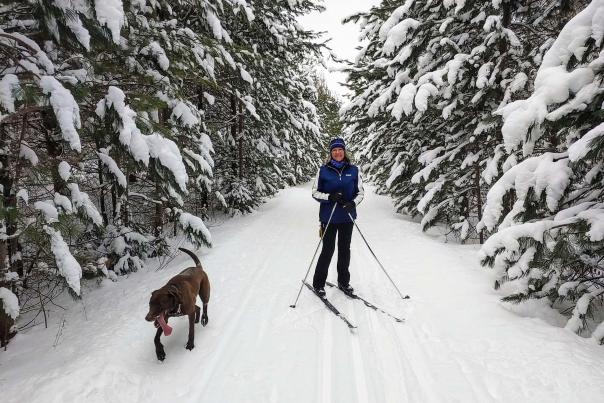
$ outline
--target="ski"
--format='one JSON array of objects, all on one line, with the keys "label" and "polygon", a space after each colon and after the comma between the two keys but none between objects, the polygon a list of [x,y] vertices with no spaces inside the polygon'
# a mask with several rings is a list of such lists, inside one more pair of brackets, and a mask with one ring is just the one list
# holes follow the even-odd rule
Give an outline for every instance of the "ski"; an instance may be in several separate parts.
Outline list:
[{"label": "ski", "polygon": [[309,283],[305,282],[304,283],[314,295],[315,295],[325,304],[328,309],[338,317],[345,322],[349,329],[354,329],[358,328],[351,323],[350,323],[346,317],[342,315],[339,311],[328,299],[324,297],[320,297],[315,291],[313,287]]},{"label": "ski", "polygon": [[378,307],[372,303],[354,293],[347,293],[340,289],[335,284],[328,282],[325,283],[330,287],[336,288],[340,290],[343,294],[352,299],[358,300],[364,303],[364,305],[372,309],[383,313],[392,318],[397,322],[401,323],[404,322],[404,319],[401,319],[393,315]]}]

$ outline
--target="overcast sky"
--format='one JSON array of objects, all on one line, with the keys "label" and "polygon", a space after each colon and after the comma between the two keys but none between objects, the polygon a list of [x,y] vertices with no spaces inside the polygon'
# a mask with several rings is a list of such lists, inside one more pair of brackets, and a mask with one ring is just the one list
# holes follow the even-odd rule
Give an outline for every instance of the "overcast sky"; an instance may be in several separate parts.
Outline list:
[{"label": "overcast sky", "polygon": [[[360,11],[368,11],[373,5],[377,5],[381,0],[324,0],[324,5],[326,9],[323,13],[314,13],[301,18],[301,22],[307,29],[311,29],[317,31],[327,31],[326,37],[332,38],[329,45],[337,56],[344,59],[353,60],[357,53],[355,47],[359,45],[359,29],[357,25],[351,23],[344,25],[340,22],[346,17]],[[345,81],[345,74],[332,71],[324,71],[325,78],[330,89],[340,95],[345,95],[347,90],[338,83]],[[343,66],[330,62],[328,66],[330,70]]]}]

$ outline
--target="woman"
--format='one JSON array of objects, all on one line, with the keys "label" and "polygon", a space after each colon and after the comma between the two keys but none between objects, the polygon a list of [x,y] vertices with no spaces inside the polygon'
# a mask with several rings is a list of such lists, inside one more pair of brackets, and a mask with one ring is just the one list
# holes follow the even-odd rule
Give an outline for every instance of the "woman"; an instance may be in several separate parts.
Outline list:
[{"label": "woman", "polygon": [[338,238],[338,259],[337,263],[338,287],[346,293],[353,293],[353,288],[349,285],[350,277],[349,269],[350,255],[350,243],[354,225],[353,220],[357,218],[356,207],[362,200],[364,196],[363,186],[358,167],[352,164],[346,155],[344,139],[336,138],[330,141],[330,157],[326,164],[321,166],[313,185],[312,195],[320,204],[319,218],[321,223],[323,247],[316,266],[313,281],[313,286],[317,294],[323,298],[326,294],[324,288],[328,273],[328,269],[335,247],[336,233]]}]

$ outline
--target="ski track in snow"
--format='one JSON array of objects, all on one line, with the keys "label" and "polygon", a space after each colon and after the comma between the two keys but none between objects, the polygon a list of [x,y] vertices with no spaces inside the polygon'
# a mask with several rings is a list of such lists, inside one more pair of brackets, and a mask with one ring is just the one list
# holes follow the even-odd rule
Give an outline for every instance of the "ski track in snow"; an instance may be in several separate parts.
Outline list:
[{"label": "ski track in snow", "polygon": [[[536,318],[512,313],[492,288],[493,274],[478,265],[477,247],[448,244],[421,233],[419,225],[395,214],[388,198],[369,193],[359,208],[359,226],[403,294],[411,294],[411,300],[401,300],[355,230],[352,241],[351,282],[357,293],[387,311],[406,319],[404,324],[348,298],[336,288],[327,288],[328,298],[357,328],[352,331],[304,287],[296,308],[290,309],[318,240],[318,204],[310,197],[310,184],[284,190],[251,215],[231,219],[212,229],[215,248],[197,251],[212,283],[208,327],[195,326],[195,350],[186,351],[187,318],[172,318],[173,336],[161,338],[167,354],[165,362],[157,361],[153,346],[154,326],[144,321],[150,293],[191,263],[189,257],[179,254],[164,271],[154,272],[157,262],[151,262],[143,273],[136,273],[115,283],[85,284],[83,302],[59,301],[68,311],[49,306],[49,328],[35,327],[16,336],[5,351],[0,351],[0,386],[3,402],[219,402],[361,402],[568,402],[599,401],[604,392],[604,348]],[[336,283],[335,255],[328,280]]]}]

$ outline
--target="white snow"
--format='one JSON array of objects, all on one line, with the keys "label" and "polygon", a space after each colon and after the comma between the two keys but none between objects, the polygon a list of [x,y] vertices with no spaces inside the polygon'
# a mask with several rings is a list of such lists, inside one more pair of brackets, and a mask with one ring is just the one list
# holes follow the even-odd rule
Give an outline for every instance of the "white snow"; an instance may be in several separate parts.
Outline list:
[{"label": "white snow", "polygon": [[490,189],[487,194],[487,199],[484,209],[482,222],[490,231],[497,225],[503,210],[503,198],[510,189],[514,188],[516,192],[516,198],[521,205],[532,187],[538,197],[545,191],[547,206],[553,213],[556,209],[559,201],[569,183],[572,172],[568,166],[568,159],[559,154],[546,153],[540,156],[529,158],[508,170]]},{"label": "white snow", "polygon": [[28,204],[29,200],[29,195],[27,189],[23,188],[16,193],[16,198],[18,199],[20,198],[26,204]]},{"label": "white snow", "polygon": [[70,18],[66,19],[66,23],[69,28],[73,32],[77,39],[87,51],[90,51],[90,41],[91,37],[89,31],[84,27],[82,22],[80,18],[76,16],[75,18]]},{"label": "white snow", "polygon": [[214,36],[217,40],[223,39],[228,42],[228,35],[222,26],[220,20],[212,10],[206,7],[205,12],[206,20],[211,29]]},{"label": "white snow", "polygon": [[53,108],[58,123],[61,129],[64,138],[70,145],[73,150],[81,152],[81,145],[79,135],[76,129],[81,127],[79,111],[79,107],[73,96],[69,90],[65,89],[61,83],[51,76],[43,76],[40,80],[40,86],[43,92],[50,95],[50,102]]},{"label": "white snow", "polygon": [[0,287],[0,301],[1,299],[3,309],[6,314],[13,319],[16,319],[19,315],[20,309],[18,300],[16,295],[9,289],[4,287]]},{"label": "white snow", "polygon": [[44,216],[45,222],[49,223],[58,222],[58,212],[54,204],[50,201],[38,201],[34,203],[34,208],[42,212],[43,216]]},{"label": "white snow", "polygon": [[152,158],[156,159],[165,167],[170,170],[181,190],[185,192],[187,191],[186,185],[189,180],[183,160],[178,147],[174,142],[158,134],[153,134],[148,136],[144,136],[146,142],[149,150],[149,154]]},{"label": "white snow", "polygon": [[144,55],[150,55],[154,57],[162,70],[167,71],[170,65],[170,62],[164,50],[158,42],[154,41],[141,49],[140,53]]},{"label": "white snow", "polygon": [[104,0],[100,1],[94,1],[97,20],[100,24],[105,26],[110,30],[114,43],[119,44],[120,42],[120,32],[122,27],[125,23],[125,19],[122,0]]},{"label": "white snow", "polygon": [[66,186],[71,190],[71,200],[74,208],[78,209],[79,207],[90,218],[92,222],[98,225],[102,225],[102,218],[96,207],[89,197],[87,193],[80,191],[79,186],[74,183],[70,183]]},{"label": "white snow", "polygon": [[[2,360],[3,403],[56,401],[141,402],[197,401],[212,402],[479,402],[597,402],[604,393],[604,349],[592,340],[582,338],[562,328],[547,304],[508,305],[500,302],[501,295],[492,289],[494,273],[479,266],[476,246],[445,244],[422,233],[417,224],[394,213],[389,199],[366,192],[366,198],[358,208],[360,228],[394,281],[412,299],[401,301],[355,230],[352,241],[351,282],[358,294],[407,321],[399,324],[328,287],[328,298],[359,328],[352,332],[305,288],[294,310],[288,306],[293,303],[318,240],[318,204],[310,196],[310,185],[284,190],[252,214],[226,221],[212,230],[214,248],[196,251],[212,283],[208,326],[195,325],[195,349],[188,351],[184,348],[188,326],[187,318],[172,318],[173,334],[162,339],[168,358],[158,363],[153,346],[154,326],[144,320],[151,291],[164,285],[168,279],[193,263],[182,253],[164,270],[155,271],[160,262],[152,259],[137,273],[112,281],[84,283],[83,302],[61,301],[68,311],[49,306],[49,329],[39,325],[18,334],[0,355]],[[335,255],[328,278],[336,282]]]},{"label": "white snow", "polygon": [[548,107],[555,104],[562,104],[575,95],[579,98],[581,104],[589,100],[589,96],[595,96],[595,91],[584,91],[579,95],[579,91],[585,87],[590,86],[596,79],[597,65],[581,66],[568,71],[566,67],[571,56],[580,57],[585,50],[585,44],[591,38],[599,43],[604,36],[604,22],[596,17],[604,15],[604,0],[593,0],[586,8],[570,20],[564,27],[555,41],[545,55],[536,76],[534,85],[535,89],[530,98],[513,102],[499,109],[497,113],[502,115],[504,119],[502,133],[507,151],[511,152],[524,142],[523,151],[525,155],[532,153],[534,145],[540,135],[538,131],[526,140],[526,134],[533,125],[541,125],[545,119],[558,120],[563,116],[562,112],[570,112],[579,106],[571,105],[554,113],[548,115]]},{"label": "white snow", "polygon": [[14,98],[14,93],[19,87],[19,82],[18,77],[12,74],[6,74],[0,81],[0,106],[10,113],[15,113]]},{"label": "white snow", "polygon": [[411,18],[407,18],[397,24],[389,30],[387,34],[387,38],[383,46],[383,52],[387,55],[391,54],[403,43],[407,40],[407,37],[411,31],[417,28],[420,24],[420,22]]},{"label": "white snow", "polygon": [[4,36],[0,38],[0,41],[7,43],[9,46],[15,46],[15,42],[19,47],[23,46],[18,42],[8,39],[12,37],[26,44],[30,48],[34,50],[36,54],[32,54],[35,58],[37,65],[25,59],[20,60],[21,67],[27,67],[27,71],[33,72],[37,74],[41,73],[38,66],[44,67],[43,68],[47,74],[53,74],[56,68],[48,56],[39,46],[36,42],[24,35],[18,32],[6,33],[0,29]]},{"label": "white snow", "polygon": [[[90,41],[91,37],[89,31],[84,27],[82,22],[77,13],[81,13],[88,18],[92,17],[87,3],[81,0],[54,0],[53,2],[55,6],[66,12],[71,13],[65,20],[66,25],[67,25],[76,37],[76,38],[84,47],[88,51],[90,51]],[[59,38],[58,30],[52,33],[58,38]]]},{"label": "white snow", "polygon": [[126,98],[124,93],[118,87],[110,86],[107,94],[104,100],[99,101],[96,110],[96,114],[101,117],[105,117],[106,108],[114,108],[118,115],[121,121],[118,128],[119,132],[119,140],[129,151],[135,160],[141,162],[147,166],[149,162],[149,149],[146,141],[143,135],[136,125],[136,112],[131,109],[126,103]]},{"label": "white snow", "polygon": [[102,163],[106,166],[109,171],[114,177],[120,186],[125,189],[127,188],[127,180],[125,174],[122,172],[113,158],[107,154],[102,152],[97,152],[97,155]]},{"label": "white snow", "polygon": [[241,78],[245,81],[249,83],[251,85],[253,85],[254,81],[251,75],[245,70],[243,66],[239,66]]},{"label": "white snow", "polygon": [[408,83],[402,87],[397,100],[392,110],[392,114],[397,120],[401,120],[403,111],[407,117],[413,112],[413,103],[417,90],[416,86],[412,83]]},{"label": "white snow", "polygon": [[576,162],[584,158],[591,149],[590,144],[593,141],[597,138],[604,136],[604,123],[600,124],[588,132],[580,139],[571,145],[568,150],[570,161]]},{"label": "white snow", "polygon": [[415,0],[406,0],[404,4],[400,6],[395,10],[392,13],[388,19],[384,22],[380,28],[379,33],[379,37],[381,41],[385,41],[388,37],[388,34],[391,30],[401,19],[409,10],[412,6]]},{"label": "white snow", "polygon": [[58,169],[60,177],[66,182],[68,181],[71,175],[71,166],[65,161],[61,161],[59,164]]},{"label": "white snow", "polygon": [[191,231],[198,234],[208,241],[211,245],[212,241],[212,237],[211,234],[204,223],[202,219],[189,213],[183,212],[179,216],[179,221],[183,229]]},{"label": "white snow", "polygon": [[586,233],[589,237],[592,242],[601,242],[604,238],[604,208],[594,208],[578,213],[577,216],[578,218],[583,219],[589,224],[590,230]]},{"label": "white snow", "polygon": [[430,96],[435,96],[438,94],[438,90],[433,84],[429,83],[425,83],[418,88],[417,93],[415,97],[415,107],[421,112],[425,112],[428,107],[428,100]]},{"label": "white snow", "polygon": [[203,92],[203,95],[204,97],[207,101],[209,105],[214,105],[215,101],[215,97],[212,95],[206,92]]},{"label": "white snow", "polygon": [[39,160],[36,154],[27,144],[23,143],[21,143],[19,155],[19,157],[24,159],[30,162],[32,166],[36,166],[39,161]]},{"label": "white snow", "polygon": [[51,250],[54,256],[60,275],[65,278],[66,281],[70,288],[78,295],[80,295],[80,280],[82,276],[82,271],[80,266],[69,250],[68,246],[64,240],[60,232],[48,226],[44,226],[45,232],[50,236]]},{"label": "white snow", "polygon": [[481,66],[478,72],[478,75],[476,79],[476,87],[480,89],[484,88],[488,83],[490,74],[492,69],[494,65],[492,62],[488,62]]},{"label": "white snow", "polygon": [[170,104],[172,107],[172,111],[171,118],[180,120],[183,125],[190,128],[199,125],[200,121],[193,109],[192,105],[186,103],[181,101],[175,101]]},{"label": "white snow", "polygon": [[58,193],[55,193],[54,200],[53,199],[55,206],[60,207],[67,213],[71,213],[73,210],[71,202],[69,198],[65,196]]}]

